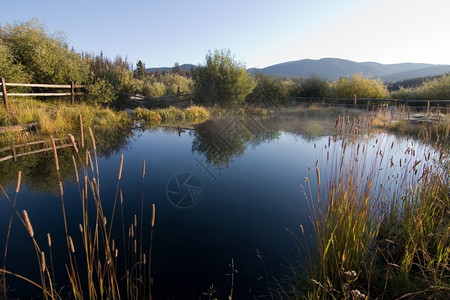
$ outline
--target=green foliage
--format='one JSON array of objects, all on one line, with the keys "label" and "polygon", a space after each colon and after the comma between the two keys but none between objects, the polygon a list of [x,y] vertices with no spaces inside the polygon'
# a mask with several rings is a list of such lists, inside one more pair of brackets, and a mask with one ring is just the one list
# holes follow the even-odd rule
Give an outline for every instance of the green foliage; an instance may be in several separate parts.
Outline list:
[{"label": "green foliage", "polygon": [[142,88],[141,93],[145,96],[152,98],[156,98],[164,96],[166,93],[166,86],[162,83],[158,81],[154,80],[145,80]]},{"label": "green foliage", "polygon": [[286,101],[287,89],[286,85],[282,81],[281,79],[270,76],[265,75],[261,73],[257,73],[254,77],[255,79],[256,85],[251,94],[247,95],[247,102],[252,104],[256,104],[260,102],[264,102],[264,104],[272,104],[281,103]]},{"label": "green foliage", "polygon": [[166,88],[166,93],[169,95],[176,95],[178,91],[178,87],[182,93],[192,93],[194,89],[194,85],[192,80],[186,77],[176,74],[168,74],[166,75],[161,77],[161,79],[160,79],[165,86]]},{"label": "green foliage", "polygon": [[146,73],[145,66],[141,60],[140,59],[137,63],[136,68],[136,77],[139,79],[143,79],[145,77]]},{"label": "green foliage", "polygon": [[20,63],[16,63],[13,56],[8,48],[0,43],[0,78],[5,78],[5,82],[14,82],[25,83],[29,82],[30,78],[28,74],[24,71],[24,67]]},{"label": "green foliage", "polygon": [[247,73],[244,65],[235,61],[231,54],[230,50],[215,50],[214,52],[210,52],[206,55],[205,64],[197,67],[193,72],[193,76],[197,92],[201,101],[206,104],[213,104],[217,103],[223,105],[227,105],[244,102],[247,95],[254,89],[254,83],[250,75]]},{"label": "green foliage", "polygon": [[112,84],[106,80],[101,78],[95,78],[92,83],[86,86],[86,90],[87,94],[86,98],[88,102],[93,103],[109,103],[114,102],[117,98],[117,93]]},{"label": "green foliage", "polygon": [[6,24],[1,33],[2,44],[7,47],[14,58],[14,61],[23,66],[23,70],[31,77],[31,81],[37,83],[68,83],[72,81],[78,83],[85,83],[89,77],[89,65],[80,55],[69,49],[64,36],[62,33],[56,33],[51,35],[46,33],[46,29],[37,19],[33,19],[25,23]]},{"label": "green foliage", "polygon": [[344,77],[332,82],[330,89],[330,94],[332,97],[345,98],[351,98],[355,95],[359,98],[377,98],[381,99],[388,98],[389,94],[387,88],[379,79],[375,79],[365,78],[360,74],[358,75],[354,75],[350,78]]},{"label": "green foliage", "polygon": [[399,90],[391,92],[391,97],[398,99],[408,99],[431,100],[450,100],[450,74],[444,74],[440,77],[424,81],[422,85],[415,87],[405,88],[401,86]]},{"label": "green foliage", "polygon": [[327,97],[328,92],[330,88],[330,83],[325,79],[317,76],[313,76],[308,78],[302,78],[297,81],[295,86],[291,92],[291,96],[298,97]]}]

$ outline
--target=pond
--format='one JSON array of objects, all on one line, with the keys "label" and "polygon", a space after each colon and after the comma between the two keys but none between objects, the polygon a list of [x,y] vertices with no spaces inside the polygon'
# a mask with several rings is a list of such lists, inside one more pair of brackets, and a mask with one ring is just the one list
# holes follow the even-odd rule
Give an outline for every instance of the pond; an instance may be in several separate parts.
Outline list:
[{"label": "pond", "polygon": [[[134,129],[110,151],[99,152],[98,164],[100,192],[105,216],[115,215],[112,233],[120,256],[126,247],[133,248],[133,243],[128,242],[130,226],[139,234],[141,219],[143,223],[143,251],[148,253],[151,238],[151,270],[153,281],[153,295],[155,299],[198,299],[205,296],[212,284],[215,291],[214,296],[220,299],[228,297],[232,288],[235,299],[245,299],[269,295],[271,288],[277,288],[277,280],[291,276],[290,267],[298,265],[297,239],[302,224],[308,233],[310,224],[307,192],[302,186],[305,177],[311,178],[311,191],[316,189],[314,165],[325,156],[335,125],[335,119],[267,118],[254,116],[213,119],[197,124]],[[33,225],[36,240],[47,253],[47,233],[51,233],[54,270],[57,278],[66,278],[67,250],[59,191],[52,153],[19,159],[18,163],[2,162],[0,182],[20,213],[26,209]],[[83,218],[80,195],[72,163],[73,149],[58,150],[69,230],[75,245],[76,253],[84,251],[79,228]],[[39,281],[37,263],[32,242],[25,229],[15,215],[9,240],[6,269]],[[383,150],[396,162],[407,148],[413,145],[420,151],[427,152],[427,147],[415,141],[384,134],[365,137],[369,146],[384,142]],[[0,249],[4,249],[12,209],[4,195],[0,195]],[[22,281],[9,276],[7,281],[11,297],[36,295],[40,292]],[[15,195],[17,172],[22,167],[22,184],[16,200]],[[124,282],[124,265],[118,263],[118,280]],[[153,233],[150,233],[153,203],[156,210]],[[115,201],[118,189],[122,191],[123,205]],[[117,179],[122,154],[123,167],[119,184]],[[58,283],[59,289],[68,284],[63,280]],[[82,277],[85,271],[81,266],[79,270]],[[145,177],[142,171],[145,159]],[[93,203],[88,208],[94,212]],[[389,147],[395,141],[395,147]]]}]

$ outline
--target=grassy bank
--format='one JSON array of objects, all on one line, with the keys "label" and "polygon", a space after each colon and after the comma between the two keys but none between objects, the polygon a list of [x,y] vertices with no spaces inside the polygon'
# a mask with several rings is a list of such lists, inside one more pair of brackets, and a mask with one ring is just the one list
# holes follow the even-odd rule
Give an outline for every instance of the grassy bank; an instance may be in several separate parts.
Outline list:
[{"label": "grassy bank", "polygon": [[[102,107],[99,105],[80,103],[73,106],[66,101],[57,102],[53,101],[49,102],[40,101],[28,98],[24,99],[10,100],[8,111],[2,104],[0,107],[0,126],[8,126],[35,122],[39,122],[39,132],[45,135],[65,135],[68,133],[73,133],[80,132],[80,114],[85,127],[91,127],[96,134],[100,134],[113,128],[118,129],[129,127],[130,120],[125,112],[118,112],[108,108]],[[15,138],[18,134],[11,133],[2,135],[2,139],[7,141]]]},{"label": "grassy bank", "polygon": [[[400,159],[394,161],[389,153],[397,144],[384,145],[381,136],[375,140],[355,135],[349,137],[337,136],[330,141],[323,151],[326,156],[316,163],[315,175],[304,180],[309,187],[310,212],[312,223],[312,244],[304,243],[299,256],[309,258],[301,270],[297,269],[289,298],[300,299],[446,299],[450,293],[450,274],[449,270],[450,256],[450,198],[448,149],[430,150],[416,156],[418,145],[411,142]],[[311,184],[317,186],[317,192],[311,191]]]}]

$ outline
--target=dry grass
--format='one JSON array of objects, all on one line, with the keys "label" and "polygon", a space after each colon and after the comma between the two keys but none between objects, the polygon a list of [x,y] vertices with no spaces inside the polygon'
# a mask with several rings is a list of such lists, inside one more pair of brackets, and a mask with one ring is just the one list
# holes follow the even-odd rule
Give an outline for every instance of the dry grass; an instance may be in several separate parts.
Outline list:
[{"label": "dry grass", "polygon": [[[411,142],[399,161],[394,161],[389,152],[397,146],[383,142],[383,134],[376,139],[364,138],[359,130],[349,130],[352,134],[347,136],[342,128],[349,123],[339,118],[336,127],[339,133],[322,150],[325,156],[316,166],[316,176],[317,195],[309,194],[309,199],[315,249],[306,248],[306,254],[312,257],[305,266],[306,278],[298,275],[306,281],[307,289],[294,288],[293,298],[317,299],[352,299],[375,298],[380,299],[411,298],[424,299],[429,297],[443,299],[450,294],[449,265],[450,251],[449,222],[450,201],[448,149],[419,151],[419,146]],[[305,178],[311,190],[311,182]],[[325,182],[321,177],[328,178]]]}]

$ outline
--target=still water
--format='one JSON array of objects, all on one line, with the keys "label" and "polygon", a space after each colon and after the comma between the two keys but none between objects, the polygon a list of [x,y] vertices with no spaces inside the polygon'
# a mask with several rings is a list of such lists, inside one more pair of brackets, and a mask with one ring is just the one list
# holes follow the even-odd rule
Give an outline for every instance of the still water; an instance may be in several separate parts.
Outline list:
[{"label": "still water", "polygon": [[[315,178],[309,170],[321,158],[335,126],[325,129],[326,120],[312,121],[298,120],[282,124],[253,117],[234,117],[207,121],[193,126],[142,128],[133,130],[114,150],[99,154],[100,191],[106,215],[111,215],[116,192],[120,158],[123,153],[124,161],[122,175],[119,186],[123,194],[124,216],[126,227],[133,222],[135,214],[140,217],[142,198],[144,202],[144,226],[150,226],[152,203],[157,208],[153,236],[152,260],[153,294],[155,299],[200,299],[213,283],[216,297],[220,299],[228,297],[231,287],[232,260],[236,271],[234,278],[234,299],[246,299],[268,295],[269,289],[277,287],[274,280],[292,276],[288,267],[296,265],[299,260],[295,235],[299,235],[299,226],[303,225],[308,233],[308,207],[305,193],[301,186],[305,177]],[[45,246],[47,233],[51,234],[54,246],[53,252],[57,278],[65,278],[66,248],[58,185],[53,171],[54,165],[52,154],[43,154],[35,158],[36,162],[24,164],[22,183],[16,205],[18,211],[27,210],[33,225],[38,242]],[[15,216],[8,248],[7,269],[38,280],[36,259],[32,245],[25,229]],[[65,203],[68,214],[69,229],[74,237],[75,247],[81,248],[78,225],[81,221],[81,203],[71,161],[72,149],[59,151],[62,167]],[[12,202],[15,194],[15,181],[19,162],[1,164],[3,185]],[[0,198],[0,249],[4,249],[11,209],[3,194]],[[27,296],[40,293],[20,281],[8,277],[11,296]],[[397,146],[389,150],[393,156],[401,155],[410,142],[383,134],[386,146],[395,140]],[[121,239],[121,220],[116,218],[113,234],[117,234],[117,240]],[[146,167],[145,178],[141,177],[144,159]],[[312,191],[316,188],[312,179]],[[119,270],[120,279],[124,272]]]}]

